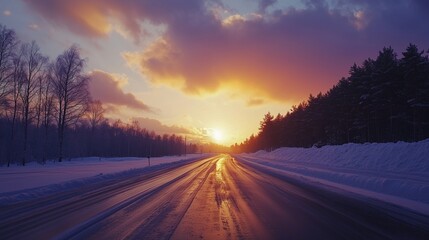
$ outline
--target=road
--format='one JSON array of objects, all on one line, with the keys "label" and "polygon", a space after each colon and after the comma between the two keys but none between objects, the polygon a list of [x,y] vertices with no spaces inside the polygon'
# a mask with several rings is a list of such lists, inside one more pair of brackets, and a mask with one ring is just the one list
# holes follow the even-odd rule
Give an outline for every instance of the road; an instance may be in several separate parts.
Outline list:
[{"label": "road", "polygon": [[44,197],[36,201],[5,206],[0,206],[0,239],[6,239],[429,239],[429,217],[369,199],[358,199],[332,192],[286,176],[280,175],[244,161],[239,161],[225,154],[159,170],[140,176],[107,182],[103,186],[89,185],[80,189]]}]

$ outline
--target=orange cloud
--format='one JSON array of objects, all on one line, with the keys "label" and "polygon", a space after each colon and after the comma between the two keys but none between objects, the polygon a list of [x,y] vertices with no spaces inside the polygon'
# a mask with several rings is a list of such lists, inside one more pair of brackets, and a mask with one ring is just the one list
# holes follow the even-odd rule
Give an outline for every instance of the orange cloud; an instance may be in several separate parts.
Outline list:
[{"label": "orange cloud", "polygon": [[249,99],[247,102],[247,106],[257,106],[263,104],[265,101],[262,99],[257,99],[251,98],[253,99]]},{"label": "orange cloud", "polygon": [[98,37],[105,36],[110,30],[110,24],[108,20],[108,14],[109,9],[104,6],[101,1],[97,0],[93,1],[78,0],[72,1],[56,1],[54,0],[38,1],[25,0],[25,2],[33,8],[42,13],[43,16],[57,25],[67,27],[73,32],[86,35],[92,37]]},{"label": "orange cloud", "polygon": [[[184,32],[170,32],[142,52],[124,54],[124,58],[131,64],[135,66],[154,83],[161,83],[173,86],[191,94],[204,94],[208,92],[214,92],[226,88],[245,95],[251,94],[247,98],[258,98],[263,97],[279,100],[298,101],[308,96],[310,92],[318,92],[331,86],[340,76],[337,72],[337,65],[347,67],[344,62],[339,63],[331,61],[329,52],[332,48],[321,49],[315,45],[309,47],[300,40],[300,36],[270,29],[281,23],[268,23],[263,20],[229,21],[227,25],[220,22],[216,25],[209,28],[202,26]],[[327,39],[319,38],[320,44],[326,44]],[[339,25],[347,25],[347,23],[339,23]],[[338,47],[338,51],[346,51]],[[184,34],[191,31],[193,34]]]},{"label": "orange cloud", "polygon": [[129,93],[124,93],[120,86],[127,82],[123,77],[98,70],[96,70],[90,73],[91,80],[89,85],[89,89],[92,97],[96,100],[100,100],[102,103],[114,105],[110,107],[115,109],[115,105],[118,106],[124,106],[135,109],[142,110],[148,112],[153,112],[152,108],[145,104],[141,101],[136,98],[133,94]]},{"label": "orange cloud", "polygon": [[156,132],[158,134],[190,134],[191,132],[187,129],[183,127],[173,125],[173,126],[164,125],[159,121],[155,119],[139,117],[135,118],[133,118],[132,121],[137,121],[140,127],[147,129],[147,130]]},{"label": "orange cloud", "polygon": [[[123,35],[121,31],[125,31],[133,37],[137,42],[140,38],[142,33],[141,23],[147,20],[155,24],[160,24],[173,21],[189,13],[194,15],[198,15],[200,11],[204,9],[205,1],[195,0],[180,1],[174,0],[139,1],[131,0],[90,0],[92,1],[84,0],[63,1],[53,0],[23,0],[26,4],[39,13],[46,19],[59,26],[65,27],[74,32],[85,36],[94,37],[106,37],[110,31],[117,30]],[[118,22],[123,29],[118,30],[113,27]]]}]

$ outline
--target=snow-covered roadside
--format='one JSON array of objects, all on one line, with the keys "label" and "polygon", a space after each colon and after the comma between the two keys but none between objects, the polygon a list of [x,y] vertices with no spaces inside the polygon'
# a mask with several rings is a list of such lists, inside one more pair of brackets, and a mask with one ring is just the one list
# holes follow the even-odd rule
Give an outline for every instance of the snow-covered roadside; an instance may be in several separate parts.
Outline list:
[{"label": "snow-covered roadside", "polygon": [[20,166],[0,167],[0,202],[7,200],[9,201],[13,199],[22,200],[33,198],[41,194],[51,193],[57,191],[82,186],[89,182],[93,183],[125,176],[131,176],[160,169],[186,161],[190,161],[203,158],[212,154],[190,154],[186,156],[159,157],[150,159],[151,165],[152,166],[148,167],[148,158],[99,158],[97,157],[74,159],[70,161],[56,162],[49,162],[45,165],[41,165],[36,163],[30,163],[24,167]]},{"label": "snow-covered roadside", "polygon": [[429,139],[415,143],[408,143],[400,142],[396,143],[348,144],[337,146],[325,146],[321,148],[280,148],[271,152],[259,151],[255,153],[237,155],[236,157],[261,166],[268,167],[284,174],[335,188],[344,190],[399,205],[429,214]]}]

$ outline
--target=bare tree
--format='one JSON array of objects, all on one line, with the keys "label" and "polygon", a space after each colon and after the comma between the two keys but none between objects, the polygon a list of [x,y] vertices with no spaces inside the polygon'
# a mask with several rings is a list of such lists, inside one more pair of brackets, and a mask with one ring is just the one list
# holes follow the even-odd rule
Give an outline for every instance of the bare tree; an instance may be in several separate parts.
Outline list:
[{"label": "bare tree", "polygon": [[57,120],[59,148],[59,160],[61,163],[63,156],[64,134],[66,129],[70,126],[74,125],[86,112],[88,103],[90,98],[88,90],[88,85],[89,77],[84,74],[85,60],[81,58],[78,47],[74,45],[57,57],[54,67],[53,74],[53,88],[56,99]]},{"label": "bare tree", "polygon": [[54,68],[55,66],[52,62],[47,69],[46,73],[46,77],[42,79],[41,84],[41,97],[40,110],[41,120],[43,128],[43,142],[42,159],[43,164],[46,162],[48,147],[48,130],[52,123],[53,119],[54,97],[53,87],[54,75]]},{"label": "bare tree", "polygon": [[44,56],[40,53],[40,49],[34,41],[29,44],[27,43],[22,45],[22,49],[24,64],[24,76],[23,87],[21,93],[23,112],[24,139],[24,146],[22,164],[25,165],[26,161],[27,154],[28,148],[27,144],[28,140],[28,127],[30,123],[31,119],[30,112],[33,98],[37,93],[36,89],[39,82],[38,80],[43,74],[43,67],[47,64],[48,58]]},{"label": "bare tree", "polygon": [[7,165],[9,168],[11,161],[12,155],[15,155],[15,148],[16,150],[15,141],[15,129],[16,121],[19,117],[20,113],[17,111],[22,108],[22,106],[20,97],[21,93],[25,75],[24,72],[24,67],[22,55],[22,51],[19,51],[15,56],[13,60],[13,68],[11,80],[10,102],[11,106],[11,132],[8,151],[8,160]]},{"label": "bare tree", "polygon": [[47,72],[49,71],[43,71],[43,74],[40,75],[37,80],[36,98],[35,103],[34,109],[35,113],[35,120],[36,128],[39,128],[41,125],[43,120],[42,119],[43,104],[44,100],[45,90],[47,82]]},{"label": "bare tree", "polygon": [[90,134],[88,138],[88,152],[91,156],[97,153],[97,151],[95,151],[96,147],[96,137],[97,133],[96,130],[101,124],[106,122],[107,121],[104,117],[104,114],[105,110],[102,105],[101,101],[97,100],[93,101],[91,101],[88,106],[88,110],[85,117],[90,126]]},{"label": "bare tree", "polygon": [[91,127],[91,131],[92,133],[94,132],[96,127],[98,126],[105,120],[104,115],[105,110],[102,105],[101,101],[97,100],[93,101],[88,105],[88,110],[86,114],[86,118],[87,118]]},{"label": "bare tree", "polygon": [[18,45],[18,41],[14,30],[6,28],[6,27],[0,24],[0,104],[4,104],[7,96],[10,92],[9,84],[13,71],[13,59],[15,54],[16,46]]}]

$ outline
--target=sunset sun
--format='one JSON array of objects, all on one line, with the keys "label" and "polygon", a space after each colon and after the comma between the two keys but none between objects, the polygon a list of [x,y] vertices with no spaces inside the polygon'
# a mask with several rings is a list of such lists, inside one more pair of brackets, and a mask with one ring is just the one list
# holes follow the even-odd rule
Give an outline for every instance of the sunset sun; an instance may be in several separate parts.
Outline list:
[{"label": "sunset sun", "polygon": [[212,136],[211,136],[215,142],[219,142],[218,143],[223,141],[224,140],[224,136],[222,131],[218,129],[214,129],[212,133]]}]

